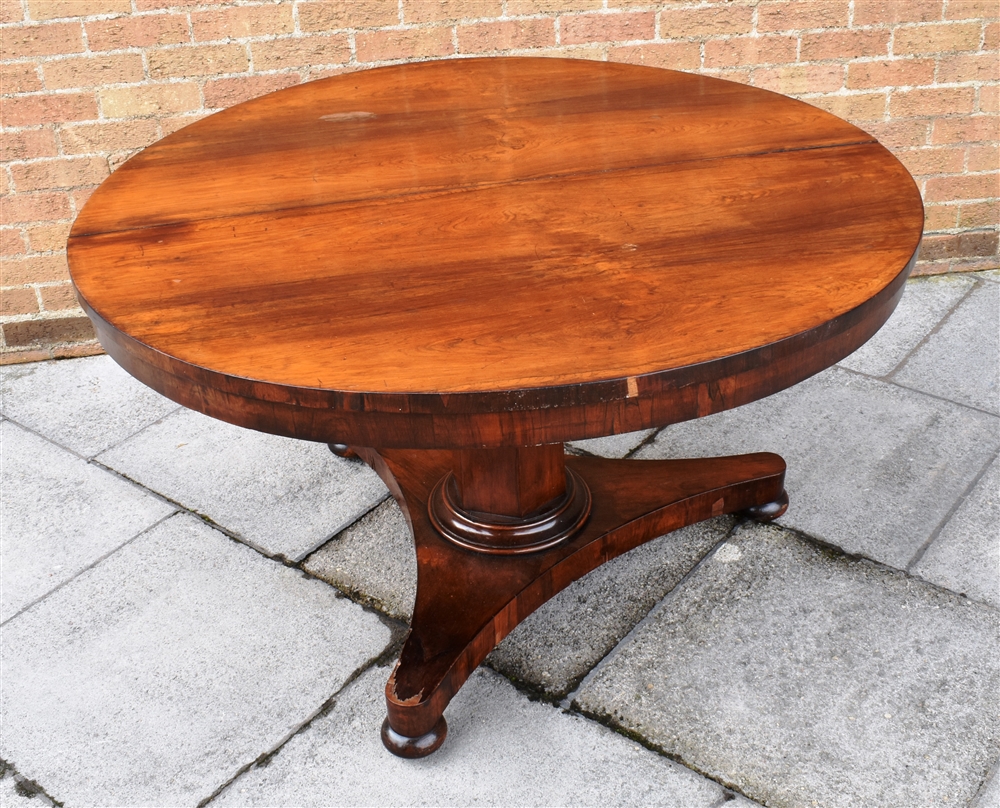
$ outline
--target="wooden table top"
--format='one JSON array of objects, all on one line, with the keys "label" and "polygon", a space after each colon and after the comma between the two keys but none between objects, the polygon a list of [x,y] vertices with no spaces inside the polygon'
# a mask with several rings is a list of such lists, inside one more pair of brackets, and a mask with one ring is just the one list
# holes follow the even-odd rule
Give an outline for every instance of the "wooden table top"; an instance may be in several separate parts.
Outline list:
[{"label": "wooden table top", "polygon": [[[693,417],[768,394],[824,368],[865,341],[892,311],[916,254],[924,218],[918,190],[902,165],[867,133],[817,108],[770,92],[696,75],[613,63],[552,59],[504,58],[416,63],[347,74],[290,88],[212,115],[160,141],[123,165],[93,194],[72,229],[68,250],[73,280],[107,350],[140,379],[193,407],[256,428],[320,440],[319,413],[293,415],[293,410],[329,410],[347,440],[374,439],[364,413],[391,413],[389,445],[491,444],[593,436]],[[684,410],[653,401],[692,384],[701,386]],[[489,418],[498,411],[526,412],[516,425]],[[445,417],[436,424],[417,424],[423,415]],[[267,406],[290,408],[285,415],[267,415]],[[467,421],[443,423],[460,412]]]}]

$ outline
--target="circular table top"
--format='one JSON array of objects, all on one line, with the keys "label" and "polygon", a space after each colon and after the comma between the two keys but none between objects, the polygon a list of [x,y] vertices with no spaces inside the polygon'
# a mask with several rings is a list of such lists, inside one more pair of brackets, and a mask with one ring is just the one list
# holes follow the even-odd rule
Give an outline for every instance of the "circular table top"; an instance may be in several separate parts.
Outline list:
[{"label": "circular table top", "polygon": [[[135,375],[185,404],[237,423],[299,437],[414,446],[531,443],[619,432],[701,415],[776,391],[833,363],[865,341],[891,313],[915,257],[924,221],[919,193],[903,166],[869,134],[815,107],[766,91],[691,74],[612,63],[551,59],[506,58],[423,62],[347,74],[286,89],[205,118],[169,136],[125,163],[93,194],[72,228],[68,252],[73,281],[107,351]],[[663,403],[688,387],[690,403]]]}]

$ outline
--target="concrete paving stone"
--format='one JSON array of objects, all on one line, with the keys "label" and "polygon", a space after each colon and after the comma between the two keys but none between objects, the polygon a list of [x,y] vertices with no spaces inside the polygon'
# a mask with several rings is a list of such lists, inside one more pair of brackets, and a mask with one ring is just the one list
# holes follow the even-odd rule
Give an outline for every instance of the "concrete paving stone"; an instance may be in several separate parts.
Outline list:
[{"label": "concrete paving stone", "polygon": [[177,409],[178,405],[132,378],[107,355],[7,366],[0,369],[0,388],[3,412],[15,421],[86,457],[92,457]]},{"label": "concrete paving stone", "polygon": [[[487,662],[498,670],[554,698],[565,695],[716,544],[724,538],[734,523],[733,517],[720,517],[658,538],[604,565],[566,588],[527,618],[492,652]],[[355,598],[395,618],[410,621],[416,590],[416,564],[412,541],[403,515],[391,498],[311,555],[304,564],[304,568]]]},{"label": "concrete paving stone", "polygon": [[4,728],[0,755],[26,777],[42,784],[53,799],[66,805],[195,806],[260,755],[274,749],[320,709],[358,669],[383,652],[391,633],[375,616],[337,594],[330,586],[271,560],[230,539],[189,514],[178,514],[140,537],[6,625],[3,634],[4,686],[0,701]]},{"label": "concrete paving stone", "polygon": [[8,421],[0,424],[3,459],[3,495],[0,499],[0,557],[0,622],[5,621],[158,521],[175,509],[142,489]]},{"label": "concrete paving stone", "polygon": [[915,574],[946,588],[986,602],[1000,609],[1000,461],[994,460],[975,488],[952,517],[913,569]]},{"label": "concrete paving stone", "polygon": [[995,764],[993,775],[984,785],[977,797],[972,804],[971,808],[1000,808],[1000,774],[998,774],[998,767],[1000,767],[1000,760]]},{"label": "concrete paving stone", "polygon": [[287,743],[274,758],[245,772],[211,804],[215,806],[368,806],[533,805],[668,806],[694,808],[720,805],[726,796],[722,787],[595,723],[565,713],[549,705],[528,700],[498,675],[482,669],[476,672],[447,709],[448,737],[439,751],[421,760],[405,760],[392,756],[380,745],[379,730],[385,714],[384,687],[388,669],[373,669],[351,684],[339,698],[333,710]]},{"label": "concrete paving stone", "polygon": [[911,280],[907,284],[902,298],[896,310],[879,332],[861,348],[840,362],[841,366],[873,376],[885,376],[897,367],[902,361],[974,285],[974,278],[960,275],[942,275]]},{"label": "concrete paving stone", "polygon": [[1000,659],[995,652],[1000,635],[1000,615],[995,609],[948,593],[900,573],[823,551],[776,527],[746,525],[695,570],[581,688],[574,699],[587,712],[609,719],[699,771],[769,806],[879,806],[883,808],[969,804],[1000,752]]},{"label": "concrete paving stone", "polygon": [[574,441],[566,445],[573,449],[577,449],[596,456],[610,458],[623,458],[656,431],[650,429],[598,438]]},{"label": "concrete paving stone", "polygon": [[13,774],[8,771],[0,778],[0,808],[42,808],[53,805],[52,801],[46,798],[44,794],[35,791],[30,783],[20,782],[16,780]]},{"label": "concrete paving stone", "polygon": [[296,562],[359,517],[386,495],[386,488],[374,472],[364,464],[334,456],[324,444],[294,440],[241,428],[183,408],[103,454],[97,460],[167,497],[207,517],[270,554],[280,554]]},{"label": "concrete paving stone", "polygon": [[394,500],[388,498],[363,517],[329,541],[304,561],[303,568],[335,586],[353,598],[397,619],[408,621],[412,613],[416,587],[416,561],[413,541],[404,516]]},{"label": "concrete paving stone", "polygon": [[768,450],[781,454],[787,462],[786,486],[791,504],[780,522],[845,549],[903,569],[932,534],[1000,445],[1000,420],[992,416],[835,367],[782,392],[736,409],[668,427],[635,456],[643,458],[727,455]]},{"label": "concrete paving stone", "polygon": [[735,523],[734,517],[718,517],[657,538],[598,568],[569,586],[527,618],[487,658],[488,663],[505,675],[530,685],[550,698],[560,698],[575,688],[578,683],[716,544],[724,539]]},{"label": "concrete paving stone", "polygon": [[1000,282],[1000,269],[994,269],[973,273],[972,273],[975,277],[994,282]]},{"label": "concrete paving stone", "polygon": [[994,283],[983,283],[961,302],[935,333],[910,357],[894,375],[893,382],[1000,415],[1000,286]]}]

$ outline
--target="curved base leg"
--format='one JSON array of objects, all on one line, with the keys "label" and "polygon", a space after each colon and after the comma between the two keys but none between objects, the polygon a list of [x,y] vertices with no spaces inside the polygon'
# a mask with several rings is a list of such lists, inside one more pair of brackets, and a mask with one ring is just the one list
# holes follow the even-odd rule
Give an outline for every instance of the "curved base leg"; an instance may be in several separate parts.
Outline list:
[{"label": "curved base leg", "polygon": [[782,490],[778,498],[770,502],[757,506],[753,506],[742,511],[742,514],[750,518],[763,523],[769,522],[783,515],[787,510],[789,503],[788,495],[786,491]]},{"label": "curved base leg", "polygon": [[381,738],[391,753],[406,757],[428,755],[438,748],[446,735],[443,713],[447,704],[489,652],[529,614],[575,580],[613,558],[660,535],[723,513],[758,513],[765,518],[776,518],[787,504],[783,487],[785,463],[778,455],[763,453],[733,457],[684,460],[617,460],[566,456],[565,465],[586,483],[594,497],[589,519],[577,533],[556,546],[520,555],[496,555],[465,548],[443,537],[432,524],[427,505],[434,489],[452,467],[452,452],[428,450],[376,450],[357,448],[358,455],[381,475],[406,514],[414,536],[418,569],[417,593],[410,633],[386,687],[387,717]]}]

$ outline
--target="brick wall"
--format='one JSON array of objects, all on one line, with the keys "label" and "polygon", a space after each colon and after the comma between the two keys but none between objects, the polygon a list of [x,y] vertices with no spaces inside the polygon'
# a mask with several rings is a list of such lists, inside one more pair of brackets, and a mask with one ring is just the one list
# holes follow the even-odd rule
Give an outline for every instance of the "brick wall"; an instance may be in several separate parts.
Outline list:
[{"label": "brick wall", "polygon": [[47,0],[0,0],[2,167],[0,224],[0,357],[6,363],[100,351],[69,286],[64,246],[72,220],[95,186],[138,149],[207,114],[261,94],[312,79],[389,62],[483,54],[541,54],[633,62],[704,73],[783,92],[828,110],[871,132],[896,153],[918,180],[928,209],[920,274],[998,267],[998,140],[1000,136],[1000,25],[997,0],[571,0]]}]

